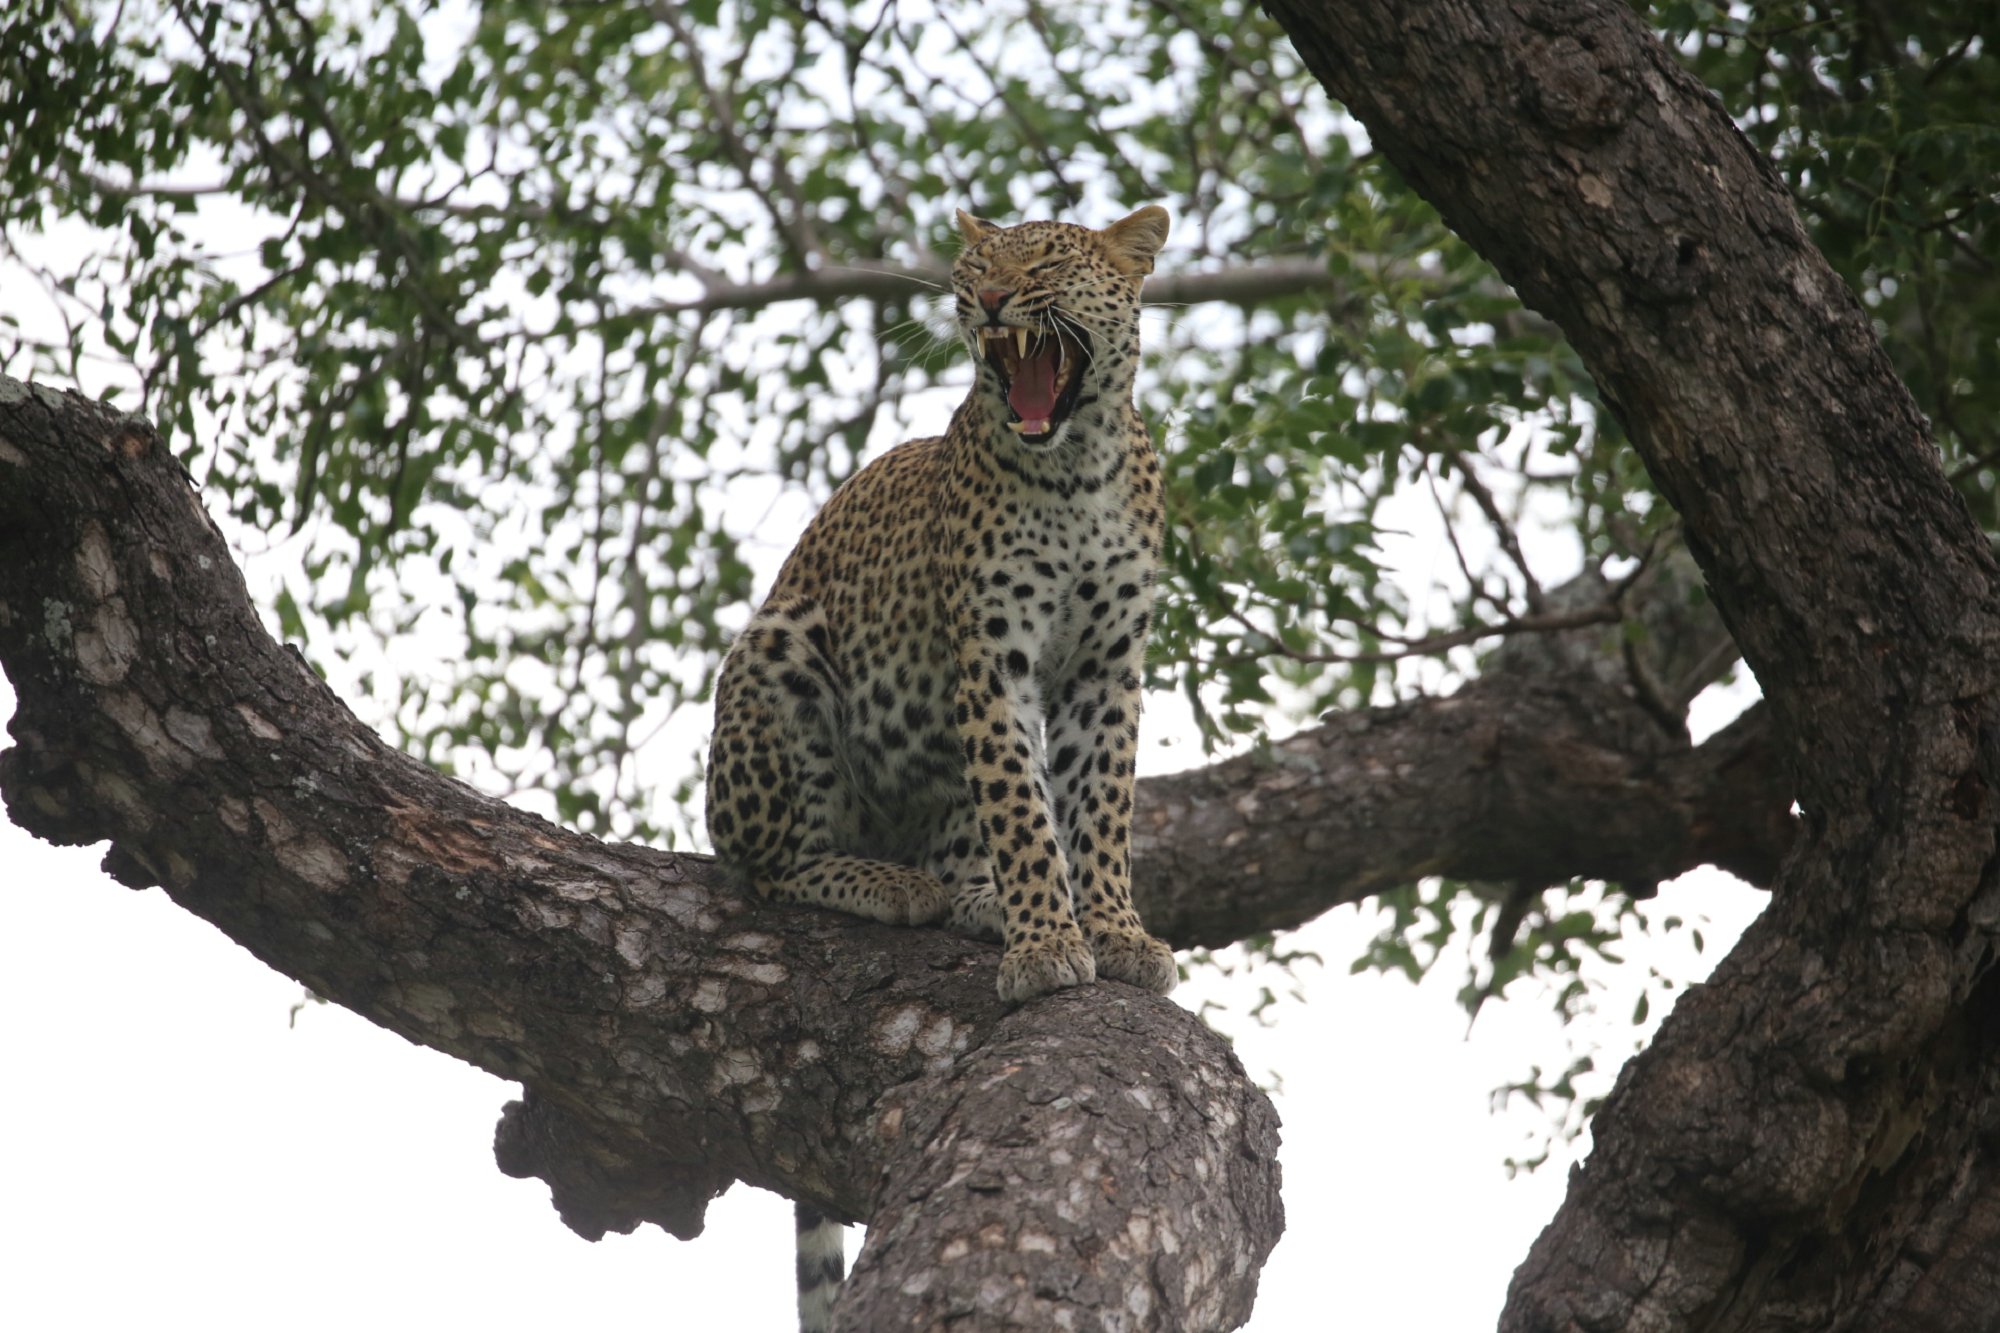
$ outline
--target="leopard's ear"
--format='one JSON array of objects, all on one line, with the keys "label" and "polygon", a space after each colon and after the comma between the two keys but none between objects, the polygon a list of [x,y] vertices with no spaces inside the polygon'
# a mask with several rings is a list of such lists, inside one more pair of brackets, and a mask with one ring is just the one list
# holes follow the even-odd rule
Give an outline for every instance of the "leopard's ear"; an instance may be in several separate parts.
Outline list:
[{"label": "leopard's ear", "polygon": [[988,236],[1001,229],[999,225],[976,217],[959,208],[955,214],[957,226],[968,248],[975,245]]},{"label": "leopard's ear", "polygon": [[1110,258],[1125,273],[1132,276],[1145,276],[1153,271],[1155,257],[1166,241],[1169,229],[1169,215],[1165,209],[1155,205],[1149,205],[1112,224],[1100,233]]}]

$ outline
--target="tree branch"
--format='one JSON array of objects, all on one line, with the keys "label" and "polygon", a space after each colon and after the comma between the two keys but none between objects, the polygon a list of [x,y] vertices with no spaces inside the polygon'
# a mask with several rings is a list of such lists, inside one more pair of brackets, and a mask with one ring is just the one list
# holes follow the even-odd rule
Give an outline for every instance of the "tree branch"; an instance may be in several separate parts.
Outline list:
[{"label": "tree branch", "polygon": [[1557,632],[1589,626],[1619,623],[1623,618],[1621,609],[1608,602],[1561,612],[1510,616],[1500,620],[1411,638],[1402,637],[1378,628],[1373,633],[1397,645],[1385,649],[1312,651],[1289,648],[1238,613],[1230,617],[1240,625],[1273,641],[1269,648],[1221,655],[1219,661],[1256,660],[1276,656],[1305,664],[1349,663],[1386,663],[1419,656],[1433,656],[1486,640],[1516,635]]},{"label": "tree branch", "polygon": [[[1611,879],[1642,895],[1652,884],[1707,863],[1767,887],[1796,834],[1791,778],[1772,745],[1767,712],[1759,706],[1699,747],[1689,747],[1683,716],[1687,702],[1735,661],[1734,648],[1685,549],[1669,539],[1639,570],[1616,583],[1591,569],[1547,592],[1552,617],[1571,617],[1573,629],[1508,637],[1486,658],[1481,676],[1451,696],[1332,715],[1319,727],[1213,767],[1140,780],[1135,813],[1135,893],[1148,926],[1179,946],[1212,946],[1301,924],[1328,909],[1429,875],[1549,886],[1580,876]],[[1671,681],[1674,695],[1663,701],[1641,682]],[[1624,612],[1613,624],[1587,611],[1615,605]]]},{"label": "tree branch", "polygon": [[[0,757],[0,788],[22,824],[59,842],[113,841],[106,867],[127,883],[156,883],[274,966],[395,1031],[527,1084],[495,1144],[503,1169],[548,1180],[565,1220],[588,1236],[652,1220],[681,1236],[698,1233],[707,1201],[735,1178],[769,1186],[899,1236],[989,1223],[987,1204],[1052,1237],[1077,1225],[1036,1212],[1034,1171],[980,1136],[995,1113],[962,1091],[1011,1068],[1065,1082],[1066,1109],[1034,1111],[1035,1135],[1081,1135],[1107,1163],[1142,1141],[1128,1089],[1159,1087],[1141,1110],[1170,1117],[1192,1155],[1170,1177],[1214,1180],[1229,1152],[1270,1160],[1269,1110],[1210,1039],[1175,1010],[1103,988],[1009,1016],[991,1002],[991,949],[927,931],[896,931],[748,902],[703,858],[600,845],[486,799],[386,749],[259,626],[223,549],[148,426],[76,399],[0,382],[0,660],[21,694],[15,749]],[[1501,669],[1457,695],[1344,718],[1257,755],[1142,785],[1136,843],[1146,918],[1176,942],[1216,944],[1304,921],[1333,905],[1430,872],[1481,878],[1608,876],[1638,883],[1708,859],[1761,879],[1791,833],[1755,720],[1695,751],[1660,728],[1605,673],[1603,629],[1547,635],[1521,674]],[[1224,1201],[1155,1197],[1120,1186],[1124,1217],[1089,1222],[1119,1236],[1132,1216],[1257,1250],[1275,1240],[1275,1178],[1251,1171]],[[899,1152],[883,1090],[907,1084],[897,1114],[943,1128],[1004,1187],[945,1193],[972,1212],[905,1207],[938,1191],[913,1179],[946,1170],[935,1156]],[[1174,1286],[1146,1294],[1182,1328],[1247,1312],[1250,1283]],[[854,1307],[885,1312],[934,1251],[905,1244],[857,1273]],[[1699,653],[1717,632],[1698,617],[1652,638],[1661,652]],[[1075,1041],[1087,1029],[1145,1057],[1106,1062]],[[994,1276],[995,1255],[975,1246],[966,1281]],[[1196,1106],[1187,1088],[1228,1090],[1233,1103]],[[1104,1300],[1136,1291],[1102,1268]],[[1688,606],[1684,589],[1668,588],[1655,601]]]},{"label": "tree branch", "polygon": [[1337,904],[1356,901],[1429,875],[1550,885],[1581,876],[1613,880],[1642,895],[1658,883],[1702,864],[1718,865],[1756,884],[1769,884],[1794,832],[1785,779],[1768,746],[1768,720],[1759,708],[1698,748],[1668,737],[1629,693],[1580,678],[1541,680],[1501,674],[1481,679],[1451,696],[1345,715],[1280,743],[1215,766],[1140,782],[1135,815],[1135,895],[1147,926],[1179,946],[1221,946],[1254,933],[1297,927]]},{"label": "tree branch", "polygon": [[[729,884],[710,859],[598,843],[482,796],[385,746],[260,625],[223,543],[151,427],[86,400],[0,378],[0,659],[20,698],[0,781],[12,817],[40,836],[68,844],[110,840],[106,871],[130,886],[157,884],[269,964],[393,1031],[528,1085],[495,1144],[504,1167],[549,1179],[565,1219],[587,1235],[653,1220],[683,1236],[698,1232],[708,1198],[740,1179],[876,1224],[849,1299],[868,1313],[862,1327],[931,1327],[977,1305],[1026,1327],[1055,1327],[1148,1301],[1186,1328],[1227,1329],[1247,1318],[1259,1270],[1280,1230],[1274,1113],[1220,1040],[1179,1007],[1108,982],[1008,1013],[994,998],[996,950],[935,931],[886,929],[837,915],[764,908]],[[1166,1255],[1142,1239],[1172,1226],[1202,1240]],[[1053,1174],[1027,1144],[1067,1146],[1072,1165]],[[1078,1245],[1093,1237],[1088,1281],[1079,1281]]]},{"label": "tree branch", "polygon": [[[812,211],[776,150],[762,156],[751,147],[737,125],[732,89],[717,89],[708,75],[705,55],[698,37],[683,21],[679,5],[672,0],[650,0],[647,10],[674,35],[686,70],[711,115],[716,136],[746,189],[759,199],[796,265],[803,267],[825,252],[813,228]],[[761,164],[768,179],[760,180],[756,169]],[[773,191],[784,199],[782,208]]]},{"label": "tree branch", "polygon": [[[621,317],[758,310],[784,301],[805,300],[833,304],[852,299],[901,300],[918,290],[940,294],[950,291],[949,263],[931,256],[914,265],[862,258],[844,262],[820,259],[819,266],[753,281],[733,282],[687,255],[675,253],[668,257],[703,284],[701,295],[685,300],[652,302],[621,313]],[[1158,273],[1145,283],[1143,302],[1157,306],[1185,306],[1212,302],[1249,306],[1305,295],[1339,296],[1345,290],[1320,258],[1312,256],[1287,256],[1215,269]],[[463,203],[443,198],[383,197],[374,201],[410,215],[439,214],[469,220],[498,219],[527,224],[546,222],[556,211],[547,205],[519,199],[503,203]],[[223,185],[170,186],[147,182],[125,184],[95,173],[78,172],[78,186],[115,199],[162,198],[184,203],[225,192]],[[1366,267],[1366,256],[1352,262]]]},{"label": "tree branch", "polygon": [[[684,300],[656,302],[635,307],[620,317],[727,311],[748,312],[786,301],[807,300],[829,305],[852,299],[903,300],[918,292],[949,293],[949,267],[941,262],[909,265],[885,261],[861,260],[741,283],[709,282],[699,296]],[[1292,296],[1338,293],[1338,283],[1318,258],[1300,257],[1266,261],[1210,271],[1158,274],[1148,281],[1142,298],[1150,305],[1184,305],[1213,302],[1249,305]]]}]

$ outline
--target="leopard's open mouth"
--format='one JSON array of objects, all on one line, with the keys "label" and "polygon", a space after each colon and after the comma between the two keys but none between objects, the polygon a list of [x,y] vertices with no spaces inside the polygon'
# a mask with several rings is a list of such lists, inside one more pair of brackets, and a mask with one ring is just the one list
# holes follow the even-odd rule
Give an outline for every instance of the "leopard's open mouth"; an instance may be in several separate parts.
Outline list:
[{"label": "leopard's open mouth", "polygon": [[1010,326],[989,326],[979,329],[985,359],[999,375],[1012,418],[1005,425],[1027,442],[1039,444],[1047,441],[1076,406],[1084,370],[1092,356],[1086,338],[1067,327],[1044,333]]}]

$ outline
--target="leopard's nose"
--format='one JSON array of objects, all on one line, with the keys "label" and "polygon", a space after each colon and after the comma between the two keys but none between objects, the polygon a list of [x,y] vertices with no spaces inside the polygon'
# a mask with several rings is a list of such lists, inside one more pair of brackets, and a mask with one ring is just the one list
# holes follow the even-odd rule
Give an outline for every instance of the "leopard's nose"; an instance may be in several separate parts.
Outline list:
[{"label": "leopard's nose", "polygon": [[990,314],[997,313],[1012,294],[1009,290],[988,288],[979,290],[976,295],[982,307]]}]

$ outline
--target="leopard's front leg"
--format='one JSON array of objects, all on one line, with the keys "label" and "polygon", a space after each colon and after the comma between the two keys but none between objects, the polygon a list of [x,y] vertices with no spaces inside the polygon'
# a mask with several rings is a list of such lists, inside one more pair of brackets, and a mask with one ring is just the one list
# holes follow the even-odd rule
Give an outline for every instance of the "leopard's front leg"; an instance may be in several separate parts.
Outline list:
[{"label": "leopard's front leg", "polygon": [[1005,948],[997,988],[1003,1001],[1018,1002],[1096,979],[1096,960],[1072,912],[1068,868],[1051,812],[1041,763],[1043,719],[1033,679],[1019,650],[1010,653],[1002,636],[969,612],[960,617],[955,718],[964,753],[968,783],[981,836],[993,861]]},{"label": "leopard's front leg", "polygon": [[1171,991],[1179,976],[1171,948],[1145,931],[1131,899],[1131,828],[1146,616],[1142,614],[1099,654],[1090,650],[1104,639],[1093,627],[1069,677],[1059,683],[1047,729],[1048,775],[1067,853],[1076,910],[1102,974],[1163,995]]}]

